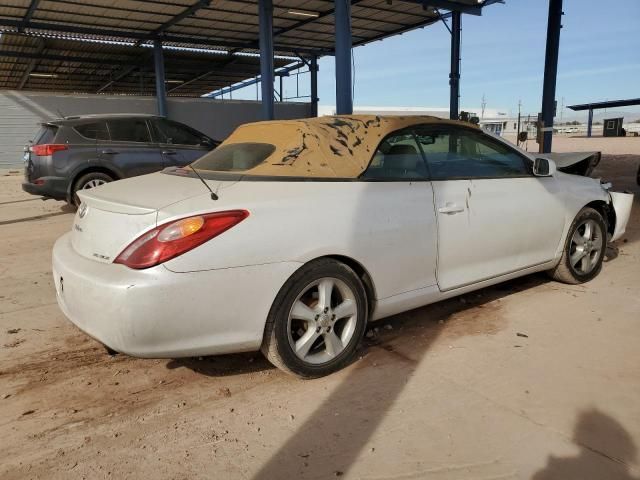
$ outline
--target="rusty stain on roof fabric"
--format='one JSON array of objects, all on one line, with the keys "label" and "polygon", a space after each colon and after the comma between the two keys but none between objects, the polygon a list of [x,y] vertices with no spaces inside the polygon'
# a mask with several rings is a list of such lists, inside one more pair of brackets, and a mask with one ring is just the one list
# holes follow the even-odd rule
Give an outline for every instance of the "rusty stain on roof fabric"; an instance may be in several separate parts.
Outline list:
[{"label": "rusty stain on roof fabric", "polygon": [[[251,123],[239,126],[221,145],[249,142],[269,143],[275,146],[275,150],[266,160],[254,167],[244,171],[245,175],[332,178],[357,178],[367,167],[382,138],[396,131],[418,124],[460,124],[462,123],[429,116],[393,116],[349,115],[347,116],[329,116],[306,119],[269,121]],[[463,124],[473,128],[470,124]]]}]

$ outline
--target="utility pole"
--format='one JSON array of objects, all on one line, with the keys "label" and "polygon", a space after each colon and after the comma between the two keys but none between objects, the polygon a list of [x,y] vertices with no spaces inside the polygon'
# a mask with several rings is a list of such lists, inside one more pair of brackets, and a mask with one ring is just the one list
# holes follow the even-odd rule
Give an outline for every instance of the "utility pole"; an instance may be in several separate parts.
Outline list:
[{"label": "utility pole", "polygon": [[518,147],[520,144],[520,139],[521,119],[521,99],[519,99],[518,106],[518,111],[517,130],[517,141],[516,143]]},{"label": "utility pole", "polygon": [[562,125],[563,119],[564,101],[564,97],[561,97],[561,101],[560,118],[560,125]]},{"label": "utility pole", "polygon": [[483,94],[481,104],[481,121],[484,117],[484,114],[486,106],[486,100],[484,92]]}]

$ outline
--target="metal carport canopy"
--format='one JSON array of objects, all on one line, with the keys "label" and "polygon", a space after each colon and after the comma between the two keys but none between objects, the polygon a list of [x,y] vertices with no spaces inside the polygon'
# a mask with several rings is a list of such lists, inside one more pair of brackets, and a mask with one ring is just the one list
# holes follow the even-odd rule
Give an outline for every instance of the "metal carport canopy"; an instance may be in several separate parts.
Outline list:
[{"label": "metal carport canopy", "polygon": [[[142,95],[156,95],[154,75],[153,49],[146,46],[135,46],[119,43],[103,43],[11,33],[0,36],[0,89],[10,89],[78,93],[100,93]],[[231,56],[223,53],[182,50],[166,48],[164,52],[164,61],[167,95],[173,96],[197,97],[259,75],[260,66],[258,57],[238,54]],[[292,58],[275,57],[274,64],[276,69],[292,63]]]},{"label": "metal carport canopy", "polygon": [[593,116],[593,111],[598,109],[613,108],[631,106],[640,105],[640,98],[635,99],[615,100],[573,105],[566,107],[574,111],[579,111],[588,110],[587,136],[591,138],[592,134]]},{"label": "metal carport canopy", "polygon": [[[460,14],[480,15],[483,7],[500,0],[197,0],[9,0],[0,7],[0,31],[131,43],[135,45],[150,44],[179,47],[214,49],[232,55],[240,52],[259,53],[262,59],[263,102],[266,116],[272,115],[273,94],[264,96],[264,92],[273,92],[273,71],[265,71],[265,57],[276,55],[296,55],[304,58],[310,65],[323,55],[336,55],[336,99],[338,113],[348,113],[352,107],[350,48],[436,23],[452,14],[457,27],[451,35],[459,40]],[[459,73],[452,68],[452,105],[457,106]],[[452,43],[452,67],[459,62],[459,41]],[[156,55],[156,75],[161,74],[162,58]],[[157,89],[160,112],[163,100],[162,89]],[[264,29],[272,25],[270,32]]]}]

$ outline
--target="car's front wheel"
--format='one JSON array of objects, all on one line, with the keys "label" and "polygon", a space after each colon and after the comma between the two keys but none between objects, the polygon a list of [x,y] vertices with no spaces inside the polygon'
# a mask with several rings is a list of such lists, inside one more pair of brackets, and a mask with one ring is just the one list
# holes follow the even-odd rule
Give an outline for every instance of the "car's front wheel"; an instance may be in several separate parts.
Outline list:
[{"label": "car's front wheel", "polygon": [[74,185],[72,198],[72,202],[77,208],[80,204],[80,200],[77,194],[78,191],[85,190],[97,187],[115,180],[110,175],[100,172],[90,172],[78,178]]},{"label": "car's front wheel", "polygon": [[557,267],[549,272],[554,279],[569,284],[577,284],[589,281],[596,277],[601,270],[607,243],[605,220],[599,212],[591,208],[583,208],[576,217],[568,232],[564,250],[562,257]]},{"label": "car's front wheel", "polygon": [[319,259],[306,264],[287,281],[278,294],[269,314],[261,350],[271,363],[285,371],[307,379],[324,376],[341,369],[352,361],[367,324],[368,314],[366,292],[358,275],[347,265],[332,259]]}]

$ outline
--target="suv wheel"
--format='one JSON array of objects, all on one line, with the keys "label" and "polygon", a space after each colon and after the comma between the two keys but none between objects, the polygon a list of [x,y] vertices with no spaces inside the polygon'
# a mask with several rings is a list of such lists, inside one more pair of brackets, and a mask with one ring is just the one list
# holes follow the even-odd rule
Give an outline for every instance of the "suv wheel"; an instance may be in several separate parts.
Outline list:
[{"label": "suv wheel", "polygon": [[108,183],[114,180],[112,177],[107,174],[100,172],[90,172],[80,177],[74,184],[72,202],[77,208],[81,203],[77,193],[80,190],[85,190],[97,187],[104,184]]}]

